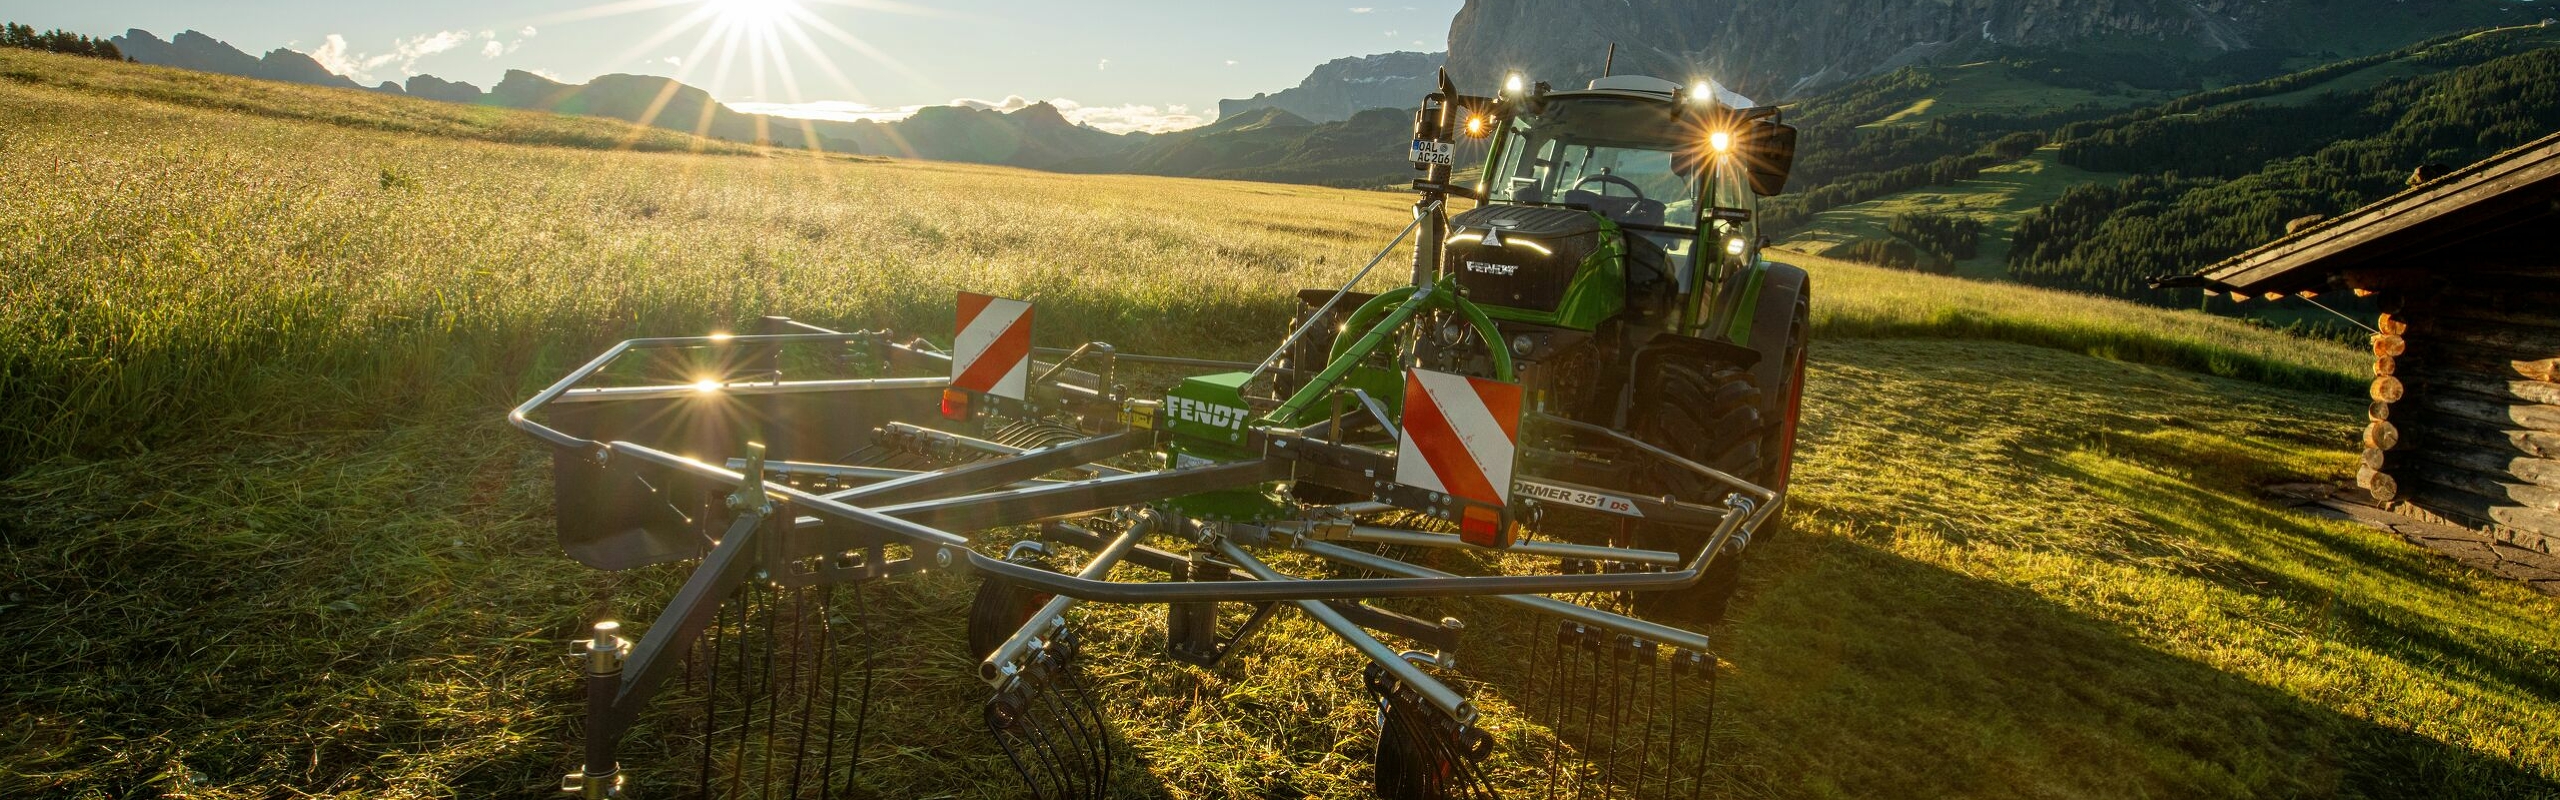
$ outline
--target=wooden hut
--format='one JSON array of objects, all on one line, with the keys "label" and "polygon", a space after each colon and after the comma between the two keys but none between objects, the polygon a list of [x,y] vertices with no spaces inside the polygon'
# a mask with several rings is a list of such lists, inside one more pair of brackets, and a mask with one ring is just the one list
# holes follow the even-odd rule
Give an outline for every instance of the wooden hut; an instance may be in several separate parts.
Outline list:
[{"label": "wooden hut", "polygon": [[2347,291],[2377,299],[2384,311],[2371,342],[2375,359],[2359,484],[2393,511],[2473,528],[2509,545],[2546,553],[2560,551],[2560,232],[2560,134],[2431,179],[2362,209],[2321,222],[2227,261],[2185,282],[2247,299],[2272,300]]}]

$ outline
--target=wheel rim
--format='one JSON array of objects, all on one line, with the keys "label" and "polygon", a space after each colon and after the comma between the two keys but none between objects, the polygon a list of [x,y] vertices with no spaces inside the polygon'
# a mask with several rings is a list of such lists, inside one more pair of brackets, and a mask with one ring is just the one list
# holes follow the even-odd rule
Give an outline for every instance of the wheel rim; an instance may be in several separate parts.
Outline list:
[{"label": "wheel rim", "polygon": [[1793,459],[1797,446],[1797,435],[1802,408],[1803,390],[1807,358],[1806,349],[1798,348],[1790,368],[1787,405],[1781,421],[1779,448],[1774,466],[1775,481],[1772,489],[1783,492],[1791,481]]}]

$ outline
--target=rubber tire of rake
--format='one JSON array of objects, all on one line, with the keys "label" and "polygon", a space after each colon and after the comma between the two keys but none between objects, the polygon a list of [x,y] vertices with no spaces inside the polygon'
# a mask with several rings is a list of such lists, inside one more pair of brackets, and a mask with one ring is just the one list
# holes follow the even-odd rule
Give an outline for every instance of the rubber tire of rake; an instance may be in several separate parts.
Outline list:
[{"label": "rubber tire of rake", "polygon": [[[972,601],[966,623],[966,639],[972,658],[983,661],[1051,599],[1052,595],[1035,591],[1019,584],[989,576],[982,576],[979,588]],[[1016,563],[1054,571],[1045,559],[1026,553],[1009,560]]]},{"label": "rubber tire of rake", "polygon": [[[1769,426],[1763,394],[1749,370],[1673,357],[1660,360],[1639,379],[1650,388],[1632,416],[1636,436],[1690,460],[1747,480],[1766,480],[1763,453]],[[1721,622],[1737,586],[1743,552],[1723,553],[1711,563],[1701,581],[1685,589],[1634,593],[1637,610],[1645,616],[1710,624]],[[1688,471],[1649,459],[1635,474],[1639,490],[1651,495],[1667,494],[1689,502],[1715,505],[1730,489]],[[1640,547],[1694,555],[1704,543],[1704,531],[1638,523],[1634,542]]]}]

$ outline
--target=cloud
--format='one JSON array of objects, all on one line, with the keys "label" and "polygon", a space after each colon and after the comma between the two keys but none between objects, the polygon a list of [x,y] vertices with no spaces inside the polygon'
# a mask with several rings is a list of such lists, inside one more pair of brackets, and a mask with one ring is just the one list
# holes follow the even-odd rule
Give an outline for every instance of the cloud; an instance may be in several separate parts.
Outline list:
[{"label": "cloud", "polygon": [[1098,71],[1107,70],[1111,60],[1107,58],[1103,58],[1098,61],[1097,68]]},{"label": "cloud", "polygon": [[[418,75],[417,62],[423,58],[455,50],[474,40],[475,35],[466,29],[426,33],[395,40],[391,51],[386,53],[355,53],[342,35],[333,33],[326,36],[322,45],[308,54],[329,71],[365,83],[374,82],[374,71],[394,65],[402,75]],[[491,58],[514,50],[518,43],[509,43],[499,50],[496,40],[485,43],[480,52]]]},{"label": "cloud", "polygon": [[1349,13],[1356,14],[1365,14],[1372,13],[1375,9],[1371,7],[1353,7],[1348,9]]},{"label": "cloud", "polygon": [[[1047,101],[1071,122],[1113,133],[1143,131],[1156,133],[1197,127],[1210,121],[1184,104],[1129,104],[1110,106],[1088,106],[1066,98],[1052,98]],[[848,101],[819,101],[798,103],[731,102],[728,106],[742,112],[805,119],[887,122],[906,119],[924,106],[880,106]],[[997,100],[956,98],[945,105],[1012,113],[1039,102],[1016,95]]]},{"label": "cloud", "polygon": [[529,25],[522,28],[520,32],[522,37],[531,38],[537,35],[537,29],[533,26]]},{"label": "cloud", "polygon": [[330,72],[360,80],[365,78],[366,69],[361,63],[363,57],[349,54],[347,42],[342,35],[333,33],[326,36],[322,45],[307,54]]},{"label": "cloud", "polygon": [[1239,63],[1237,60],[1229,59],[1224,61],[1225,66],[1235,66]]},{"label": "cloud", "polygon": [[450,51],[470,40],[471,36],[468,32],[456,30],[424,34],[404,40],[398,45],[398,52],[404,58],[412,60],[419,57]]},{"label": "cloud", "polygon": [[728,106],[740,112],[793,118],[840,121],[872,121],[885,122],[903,119],[920,110],[923,106],[879,106],[849,101],[816,101],[796,103],[729,102]]},{"label": "cloud", "polygon": [[1010,95],[1002,100],[994,101],[970,98],[955,98],[946,105],[983,110],[994,110],[1008,112],[1019,110],[1030,105],[1033,101],[1017,95]]},{"label": "cloud", "polygon": [[1086,106],[1062,98],[1049,100],[1071,121],[1111,133],[1149,132],[1160,133],[1198,127],[1211,121],[1183,104],[1154,105],[1144,104],[1128,104],[1113,106]]},{"label": "cloud", "polygon": [[492,40],[484,43],[481,50],[484,57],[493,59],[505,54],[506,47],[503,43]]},{"label": "cloud", "polygon": [[681,67],[684,61],[683,57],[679,56],[670,55],[659,60],[665,63],[674,66]]}]

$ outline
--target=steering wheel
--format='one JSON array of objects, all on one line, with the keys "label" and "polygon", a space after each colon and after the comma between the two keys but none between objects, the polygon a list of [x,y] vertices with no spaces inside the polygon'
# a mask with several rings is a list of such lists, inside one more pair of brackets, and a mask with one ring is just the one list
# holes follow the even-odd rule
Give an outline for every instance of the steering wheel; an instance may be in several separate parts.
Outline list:
[{"label": "steering wheel", "polygon": [[[1577,181],[1568,191],[1581,190],[1585,185],[1593,183],[1604,183],[1623,187],[1633,195],[1635,200],[1643,200],[1648,199],[1638,185],[1628,180],[1614,175],[1603,173],[1584,177]],[[1597,192],[1605,197],[1605,192]]]}]

